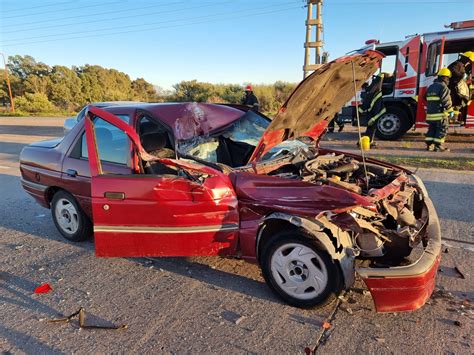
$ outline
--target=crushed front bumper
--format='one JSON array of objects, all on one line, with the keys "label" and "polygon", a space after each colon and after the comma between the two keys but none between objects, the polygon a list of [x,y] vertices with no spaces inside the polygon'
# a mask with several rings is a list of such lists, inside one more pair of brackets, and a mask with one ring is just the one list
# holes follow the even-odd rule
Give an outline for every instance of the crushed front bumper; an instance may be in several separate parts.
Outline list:
[{"label": "crushed front bumper", "polygon": [[416,310],[424,305],[431,295],[435,286],[435,280],[440,259],[441,243],[441,234],[439,222],[437,214],[432,202],[428,195],[424,194],[424,202],[428,212],[428,224],[426,230],[427,244],[421,257],[412,264],[405,266],[382,268],[357,268],[356,271],[362,278],[369,290],[374,301],[377,312],[395,312]]}]

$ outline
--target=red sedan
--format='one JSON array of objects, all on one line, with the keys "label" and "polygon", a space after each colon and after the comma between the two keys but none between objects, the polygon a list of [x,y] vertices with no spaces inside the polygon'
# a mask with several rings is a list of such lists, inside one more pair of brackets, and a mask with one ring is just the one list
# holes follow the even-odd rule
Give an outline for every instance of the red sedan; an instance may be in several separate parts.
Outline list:
[{"label": "red sedan", "polygon": [[85,116],[64,139],[29,145],[21,154],[22,186],[44,206],[51,209],[54,222],[64,238],[79,242],[94,233],[96,255],[101,257],[162,256],[235,256],[259,263],[268,284],[283,300],[294,306],[309,307],[325,304],[342,290],[352,286],[356,272],[360,275],[370,290],[378,311],[402,311],[420,308],[431,295],[440,257],[440,229],[435,209],[421,180],[406,169],[354,155],[320,148],[318,142],[329,121],[354,94],[354,82],[359,87],[377,70],[381,54],[370,52],[341,58],[322,67],[298,86],[273,121],[241,107],[191,103],[169,104],[150,104],[102,109],[89,107]]}]

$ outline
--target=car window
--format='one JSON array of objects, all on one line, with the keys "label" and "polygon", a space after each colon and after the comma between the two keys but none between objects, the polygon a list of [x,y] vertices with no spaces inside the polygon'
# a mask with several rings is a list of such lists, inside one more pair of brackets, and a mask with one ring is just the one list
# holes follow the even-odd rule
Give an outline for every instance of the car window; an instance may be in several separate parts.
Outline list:
[{"label": "car window", "polygon": [[240,118],[222,132],[218,134],[209,136],[210,135],[196,137],[186,141],[179,143],[179,149],[182,154],[189,155],[214,163],[219,162],[217,151],[221,143],[219,137],[222,137],[228,139],[233,142],[241,143],[245,143],[251,146],[255,147],[258,143],[261,137],[270,123],[266,119],[252,111],[248,111]]},{"label": "car window", "polygon": [[[130,161],[130,141],[127,135],[121,130],[115,126],[99,118],[97,118],[94,122],[97,143],[99,154],[101,161],[129,165]],[[81,138],[81,158],[88,159],[88,154],[85,133],[84,131]],[[127,123],[129,122],[129,115],[115,115]]]}]

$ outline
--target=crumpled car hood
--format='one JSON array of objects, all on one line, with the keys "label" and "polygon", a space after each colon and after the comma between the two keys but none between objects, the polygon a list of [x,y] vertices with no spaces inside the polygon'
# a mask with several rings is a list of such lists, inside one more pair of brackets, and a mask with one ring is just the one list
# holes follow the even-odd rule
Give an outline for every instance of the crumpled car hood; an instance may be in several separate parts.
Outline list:
[{"label": "crumpled car hood", "polygon": [[275,146],[286,140],[302,137],[310,137],[317,140],[324,131],[328,123],[354,95],[354,87],[352,63],[354,63],[355,82],[356,90],[360,89],[363,83],[367,81],[379,67],[380,61],[384,54],[369,50],[363,54],[358,54],[342,57],[324,65],[301,82],[295,89],[273,120],[263,135],[249,162],[256,161]]}]

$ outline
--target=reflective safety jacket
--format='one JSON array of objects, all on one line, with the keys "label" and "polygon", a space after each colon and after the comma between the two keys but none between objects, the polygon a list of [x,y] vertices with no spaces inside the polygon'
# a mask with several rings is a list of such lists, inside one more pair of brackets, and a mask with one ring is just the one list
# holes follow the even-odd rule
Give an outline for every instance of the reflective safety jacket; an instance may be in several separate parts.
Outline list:
[{"label": "reflective safety jacket", "polygon": [[258,111],[259,109],[259,102],[257,98],[253,92],[251,91],[247,91],[249,92],[246,92],[241,101],[242,104],[247,106],[251,107],[253,111]]},{"label": "reflective safety jacket", "polygon": [[451,75],[450,83],[452,83],[455,85],[464,78],[466,72],[466,68],[465,64],[461,61],[460,60],[456,60],[447,67],[450,71],[452,76]]},{"label": "reflective safety jacket", "polygon": [[373,126],[380,117],[386,113],[386,110],[383,103],[382,94],[382,88],[384,76],[384,73],[381,73],[374,77],[371,83],[366,89],[364,95],[361,95],[362,100],[362,104],[359,108],[359,112],[364,112],[365,110],[368,114],[368,126]]},{"label": "reflective safety jacket", "polygon": [[451,98],[449,89],[447,85],[443,80],[444,79],[437,78],[432,85],[429,86],[425,94],[425,98],[427,102],[427,110],[426,121],[436,121],[441,120],[449,115],[449,113],[453,111]]}]

